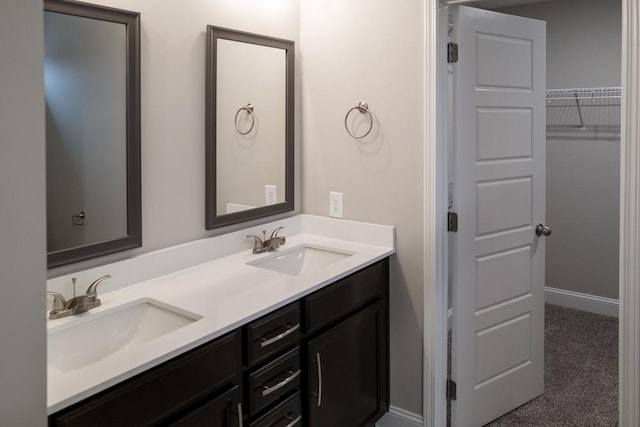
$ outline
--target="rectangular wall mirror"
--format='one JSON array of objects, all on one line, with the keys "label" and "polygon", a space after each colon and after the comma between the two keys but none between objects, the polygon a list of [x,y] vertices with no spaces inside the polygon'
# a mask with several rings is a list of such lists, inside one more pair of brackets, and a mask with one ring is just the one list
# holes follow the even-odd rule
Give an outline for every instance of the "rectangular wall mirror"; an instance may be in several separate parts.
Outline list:
[{"label": "rectangular wall mirror", "polygon": [[294,42],[290,41],[208,26],[207,32],[206,85],[206,228],[210,229],[294,210]]},{"label": "rectangular wall mirror", "polygon": [[140,17],[138,13],[64,0],[44,0],[45,59],[44,64],[46,128],[47,206],[47,247],[49,268],[63,265],[141,246],[140,155]]}]

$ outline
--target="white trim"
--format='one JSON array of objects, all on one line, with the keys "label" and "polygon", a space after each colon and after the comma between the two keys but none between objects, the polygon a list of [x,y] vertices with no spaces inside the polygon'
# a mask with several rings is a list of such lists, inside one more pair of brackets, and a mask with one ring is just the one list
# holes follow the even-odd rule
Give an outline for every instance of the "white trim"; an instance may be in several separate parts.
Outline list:
[{"label": "white trim", "polygon": [[424,149],[423,174],[424,191],[423,210],[423,386],[423,417],[422,422],[425,427],[437,427],[446,425],[446,401],[445,390],[447,367],[447,249],[446,214],[448,203],[447,197],[446,144],[446,62],[447,12],[445,3],[437,0],[424,0],[425,55],[423,60],[424,76],[424,132],[423,145]]},{"label": "white trim", "polygon": [[566,290],[547,286],[545,289],[545,302],[551,304],[585,311],[614,317],[618,317],[619,307],[619,300],[588,294]]},{"label": "white trim", "polygon": [[621,173],[620,188],[620,263],[619,268],[620,276],[619,369],[619,426],[640,426],[640,407],[637,403],[640,398],[640,338],[637,334],[640,330],[640,302],[638,262],[640,239],[640,195],[638,183],[640,178],[640,126],[637,119],[640,114],[640,52],[637,48],[640,44],[640,6],[636,0],[622,0],[622,82],[620,162]]},{"label": "white trim", "polygon": [[376,427],[414,427],[423,425],[423,418],[419,415],[413,413],[397,407],[390,406],[389,411],[376,423]]}]

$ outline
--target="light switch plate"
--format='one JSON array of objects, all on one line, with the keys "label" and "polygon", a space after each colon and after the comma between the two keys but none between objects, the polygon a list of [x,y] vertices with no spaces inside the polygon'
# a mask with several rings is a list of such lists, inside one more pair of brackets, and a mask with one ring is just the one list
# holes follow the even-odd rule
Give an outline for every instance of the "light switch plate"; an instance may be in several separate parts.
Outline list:
[{"label": "light switch plate", "polygon": [[343,218],[343,193],[339,192],[334,192],[330,192],[329,215],[331,217],[339,218]]},{"label": "light switch plate", "polygon": [[265,187],[265,204],[266,206],[274,204],[277,202],[277,186],[275,185],[266,184]]}]

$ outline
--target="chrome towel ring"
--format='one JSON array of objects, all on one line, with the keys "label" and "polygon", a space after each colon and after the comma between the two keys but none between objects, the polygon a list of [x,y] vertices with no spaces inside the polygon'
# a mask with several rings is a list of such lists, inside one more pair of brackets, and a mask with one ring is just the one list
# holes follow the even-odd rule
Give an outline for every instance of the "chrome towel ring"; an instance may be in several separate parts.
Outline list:
[{"label": "chrome towel ring", "polygon": [[84,211],[79,212],[79,213],[72,215],[72,221],[73,225],[80,226],[85,224],[86,215]]},{"label": "chrome towel ring", "polygon": [[[245,106],[240,107],[237,111],[234,118],[234,125],[237,132],[241,135],[246,135],[250,133],[254,127],[255,123],[254,108],[253,104],[250,103]],[[249,116],[250,116],[251,120],[251,126],[246,132],[242,132],[239,128],[238,123],[238,116],[241,111],[246,111]]]},{"label": "chrome towel ring", "polygon": [[[356,106],[349,109],[345,116],[344,123],[345,129],[350,136],[356,139],[360,139],[366,137],[371,132],[373,125],[373,117],[369,111],[369,107],[367,103],[363,101],[361,101],[356,104]],[[355,110],[356,110],[363,114],[367,114],[369,121],[369,127],[367,131],[363,135],[357,136],[352,133],[348,126],[348,118],[350,113]]]}]

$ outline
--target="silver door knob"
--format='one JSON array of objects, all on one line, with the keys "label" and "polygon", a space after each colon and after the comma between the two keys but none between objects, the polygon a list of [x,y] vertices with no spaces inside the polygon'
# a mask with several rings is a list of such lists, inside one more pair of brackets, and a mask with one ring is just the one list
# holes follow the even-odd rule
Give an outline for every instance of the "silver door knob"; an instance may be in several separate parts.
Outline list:
[{"label": "silver door knob", "polygon": [[542,224],[538,224],[535,229],[535,232],[537,236],[547,236],[551,235],[552,231],[551,228]]}]

